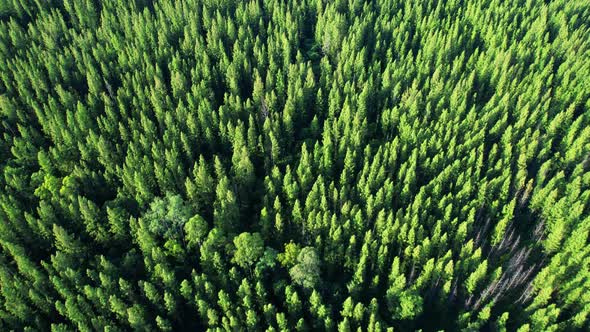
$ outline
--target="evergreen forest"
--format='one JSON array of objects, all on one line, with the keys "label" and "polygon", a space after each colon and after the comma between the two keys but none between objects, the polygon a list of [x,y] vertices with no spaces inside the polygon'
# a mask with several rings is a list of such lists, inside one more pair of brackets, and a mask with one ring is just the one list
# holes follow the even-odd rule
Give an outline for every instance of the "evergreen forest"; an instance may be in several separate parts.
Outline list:
[{"label": "evergreen forest", "polygon": [[0,331],[323,331],[352,332],[433,331],[589,331],[590,322],[590,0],[109,0],[0,0]]}]

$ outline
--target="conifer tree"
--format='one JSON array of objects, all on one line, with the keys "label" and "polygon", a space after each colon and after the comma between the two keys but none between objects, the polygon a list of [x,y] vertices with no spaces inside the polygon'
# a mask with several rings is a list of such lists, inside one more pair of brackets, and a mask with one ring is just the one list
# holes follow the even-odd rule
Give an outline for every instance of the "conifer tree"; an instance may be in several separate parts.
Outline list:
[{"label": "conifer tree", "polygon": [[221,330],[302,331],[510,330],[519,331],[590,331],[590,242],[590,120],[588,0],[494,2],[479,0],[453,1],[251,1],[12,1],[0,1],[0,331],[162,331]]}]

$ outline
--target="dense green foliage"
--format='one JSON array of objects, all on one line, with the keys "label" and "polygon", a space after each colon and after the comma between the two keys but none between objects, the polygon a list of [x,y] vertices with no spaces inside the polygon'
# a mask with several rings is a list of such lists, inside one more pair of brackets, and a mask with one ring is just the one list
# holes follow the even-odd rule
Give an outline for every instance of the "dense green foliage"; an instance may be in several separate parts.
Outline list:
[{"label": "dense green foliage", "polygon": [[0,0],[0,330],[53,331],[306,330],[359,331],[461,330],[542,331],[590,329],[590,2],[586,0],[324,1],[148,0]]}]

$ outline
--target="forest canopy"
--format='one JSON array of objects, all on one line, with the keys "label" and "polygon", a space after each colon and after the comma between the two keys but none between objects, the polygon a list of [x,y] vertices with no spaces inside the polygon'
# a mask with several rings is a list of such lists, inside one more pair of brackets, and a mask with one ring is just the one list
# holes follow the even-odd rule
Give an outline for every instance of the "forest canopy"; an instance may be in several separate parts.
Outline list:
[{"label": "forest canopy", "polygon": [[118,0],[0,0],[0,331],[440,331],[569,331],[590,329],[590,1],[586,0],[416,0],[284,0]]}]

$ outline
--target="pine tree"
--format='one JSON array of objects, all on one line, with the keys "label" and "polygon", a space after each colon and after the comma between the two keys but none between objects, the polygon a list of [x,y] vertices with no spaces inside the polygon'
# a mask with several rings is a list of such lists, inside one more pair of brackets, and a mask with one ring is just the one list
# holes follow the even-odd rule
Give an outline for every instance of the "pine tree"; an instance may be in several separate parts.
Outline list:
[{"label": "pine tree", "polygon": [[214,223],[216,227],[227,233],[231,233],[235,231],[238,225],[239,211],[237,200],[235,195],[230,186],[229,179],[224,176],[220,180],[216,188],[216,197],[214,205]]},{"label": "pine tree", "polygon": [[347,1],[259,2],[171,1],[50,1],[42,4],[21,0],[0,2],[0,262],[0,331],[244,330],[285,331],[327,330],[331,331],[480,330],[550,331],[590,330],[589,244],[590,116],[587,1],[467,2],[455,2]]}]

